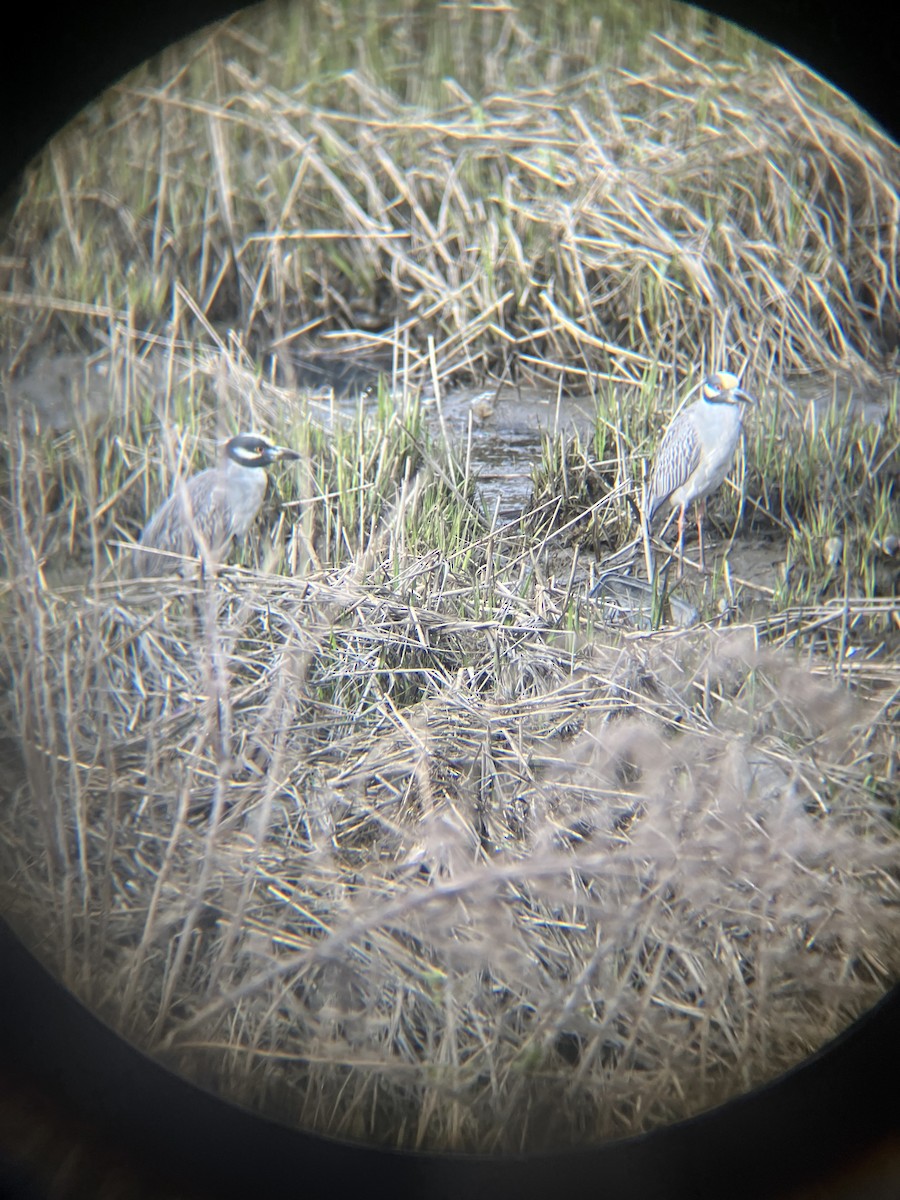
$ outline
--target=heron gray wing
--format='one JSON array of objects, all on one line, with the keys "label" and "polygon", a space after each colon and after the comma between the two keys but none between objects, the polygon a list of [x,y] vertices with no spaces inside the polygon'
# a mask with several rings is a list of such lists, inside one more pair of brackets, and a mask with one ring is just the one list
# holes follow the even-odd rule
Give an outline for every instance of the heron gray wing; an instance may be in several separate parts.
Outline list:
[{"label": "heron gray wing", "polygon": [[134,553],[134,571],[136,575],[153,577],[167,574],[178,565],[169,555],[181,555],[189,552],[189,544],[184,523],[181,514],[182,507],[180,498],[177,494],[172,496],[159,508],[146,525],[141,535],[138,548]]},{"label": "heron gray wing", "polygon": [[[199,532],[213,556],[218,557],[228,545],[233,535],[226,485],[221,469],[212,469],[200,473],[189,482],[187,490],[190,509],[189,526]],[[193,544],[196,548],[196,541],[192,538]]]},{"label": "heron gray wing", "polygon": [[232,536],[225,498],[218,471],[214,469],[204,471],[190,479],[186,485],[177,484],[173,493],[148,522],[140,538],[140,547],[135,553],[134,569],[137,575],[157,576],[166,574],[177,567],[177,563],[170,555],[194,555],[198,549],[194,530],[199,532],[213,553],[218,554],[226,547]]},{"label": "heron gray wing", "polygon": [[695,423],[689,410],[684,410],[672,422],[664,435],[655,459],[648,491],[647,516],[650,521],[658,509],[677,489],[684,485],[698,466],[701,455],[701,444]]}]

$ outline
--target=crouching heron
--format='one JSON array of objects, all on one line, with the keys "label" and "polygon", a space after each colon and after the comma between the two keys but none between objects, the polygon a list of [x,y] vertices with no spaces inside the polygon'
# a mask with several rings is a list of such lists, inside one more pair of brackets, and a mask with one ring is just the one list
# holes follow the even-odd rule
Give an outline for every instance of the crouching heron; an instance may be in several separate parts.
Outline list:
[{"label": "crouching heron", "polygon": [[133,560],[134,574],[142,576],[162,576],[178,568],[185,556],[199,555],[204,563],[223,561],[233,541],[244,536],[259,512],[267,487],[266,467],[282,460],[300,459],[298,452],[271,443],[258,434],[242,433],[224,443],[220,464],[176,483],[171,495],[149,520],[141,535]]}]

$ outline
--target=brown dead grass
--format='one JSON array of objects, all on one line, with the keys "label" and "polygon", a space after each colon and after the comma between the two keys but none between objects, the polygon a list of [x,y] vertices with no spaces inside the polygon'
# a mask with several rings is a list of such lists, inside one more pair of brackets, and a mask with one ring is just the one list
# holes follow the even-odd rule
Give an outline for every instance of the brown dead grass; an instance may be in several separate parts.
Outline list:
[{"label": "brown dead grass", "polygon": [[272,354],[289,380],[314,339],[326,337],[333,353],[382,357],[408,339],[408,382],[514,371],[522,378],[581,386],[596,373],[634,384],[656,369],[683,377],[718,355],[718,342],[741,345],[755,374],[844,366],[864,376],[898,332],[898,154],[893,145],[808,71],[748,39],[731,59],[707,36],[647,37],[622,63],[585,67],[582,46],[554,52],[551,84],[546,57],[516,12],[489,10],[467,15],[443,10],[422,35],[438,40],[446,22],[471,20],[475,39],[497,50],[515,81],[472,95],[465,90],[466,64],[437,64],[443,86],[398,66],[386,81],[360,65],[312,77],[272,13],[228,23],[187,47],[188,71],[166,59],[131,76],[114,91],[116,119],[107,139],[94,136],[105,107],[76,122],[27,175],[3,272],[3,305],[16,333],[17,359],[68,327],[76,314],[101,339],[113,324],[193,341],[232,328],[255,357]]},{"label": "brown dead grass", "polygon": [[53,593],[39,586],[18,591],[17,627],[27,612],[35,630],[23,655],[7,643],[28,780],[4,806],[5,904],[73,990],[141,1045],[228,1096],[308,1128],[396,1145],[506,1151],[630,1134],[708,1107],[800,1060],[876,999],[900,967],[896,928],[898,842],[871,785],[890,776],[897,691],[861,677],[856,695],[782,652],[754,650],[752,637],[706,631],[587,643],[554,630],[523,600],[482,620],[466,619],[438,563],[403,590],[349,573],[298,580],[228,569],[186,606],[181,583],[150,598],[132,583]]},{"label": "brown dead grass", "polygon": [[[69,130],[28,173],[3,262],[2,326],[11,376],[48,350],[104,343],[116,368],[104,384],[115,418],[56,433],[8,388],[0,636],[4,680],[3,735],[22,757],[0,804],[3,906],[64,982],[129,1038],[225,1095],[296,1125],[395,1146],[507,1152],[632,1134],[706,1108],[798,1062],[878,998],[898,974],[896,789],[898,676],[895,658],[855,634],[854,621],[897,621],[880,598],[795,606],[755,628],[632,634],[610,631],[540,568],[554,526],[497,530],[471,504],[468,471],[428,444],[410,401],[418,386],[493,372],[573,384],[604,375],[655,402],[658,383],[740,354],[751,378],[840,364],[862,376],[897,329],[898,150],[802,68],[748,48],[729,59],[715,42],[645,39],[631,63],[593,67],[557,52],[552,82],[516,12],[482,14],[487,61],[512,64],[515,85],[470,95],[450,77],[437,96],[382,80],[365,65],[308,78],[256,28],[231,23],[193,43],[187,69],[166,59],[120,85],[109,138],[95,137],[103,105]],[[267,533],[217,577],[147,584],[124,577],[117,555],[178,474],[202,459],[220,432],[258,424],[303,441],[307,471],[264,511]],[[289,384],[312,331],[340,350],[388,356],[402,401],[372,428],[309,422]],[[633,446],[618,440],[606,466],[622,480]],[[254,362],[264,359],[283,385],[260,387]]]}]

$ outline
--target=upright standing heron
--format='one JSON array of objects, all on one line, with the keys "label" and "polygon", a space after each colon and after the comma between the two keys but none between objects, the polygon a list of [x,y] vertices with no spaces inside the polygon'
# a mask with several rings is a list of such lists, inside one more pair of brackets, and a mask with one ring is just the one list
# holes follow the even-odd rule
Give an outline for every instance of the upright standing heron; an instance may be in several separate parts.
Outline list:
[{"label": "upright standing heron", "polygon": [[144,529],[134,553],[134,571],[136,575],[153,577],[164,575],[178,568],[183,557],[199,554],[204,562],[220,562],[229,551],[232,541],[244,536],[259,512],[267,487],[266,467],[280,460],[301,458],[297,452],[271,443],[258,434],[242,433],[224,443],[219,465],[177,482],[170,496],[151,518]]},{"label": "upright standing heron", "polygon": [[729,372],[722,371],[712,375],[702,384],[700,397],[677,414],[665,432],[656,455],[646,496],[645,513],[648,527],[665,502],[678,511],[678,537],[679,573],[681,569],[686,508],[695,501],[699,544],[700,569],[704,569],[703,526],[706,498],[721,485],[727,474],[740,438],[745,405],[753,399],[740,388],[738,378]]}]

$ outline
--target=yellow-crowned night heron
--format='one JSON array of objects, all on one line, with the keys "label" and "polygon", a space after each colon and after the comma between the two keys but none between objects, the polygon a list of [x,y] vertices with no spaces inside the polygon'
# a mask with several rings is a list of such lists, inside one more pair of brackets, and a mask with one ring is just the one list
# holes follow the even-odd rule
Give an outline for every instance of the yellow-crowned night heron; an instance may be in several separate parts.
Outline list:
[{"label": "yellow-crowned night heron", "polygon": [[172,494],[147,523],[134,554],[134,573],[140,576],[160,576],[179,568],[184,556],[199,555],[204,563],[222,561],[234,539],[243,537],[259,512],[267,487],[266,467],[280,460],[301,458],[297,452],[271,443],[257,434],[242,433],[223,444],[221,464],[176,483]]},{"label": "yellow-crowned night heron", "polygon": [[664,504],[678,510],[678,548],[680,565],[683,547],[685,511],[692,502],[696,502],[700,565],[703,570],[703,521],[706,497],[717,489],[726,477],[741,435],[744,405],[753,399],[740,389],[738,377],[723,371],[712,375],[702,384],[700,397],[677,414],[665,432],[656,455],[646,496],[646,518],[649,525]]}]

